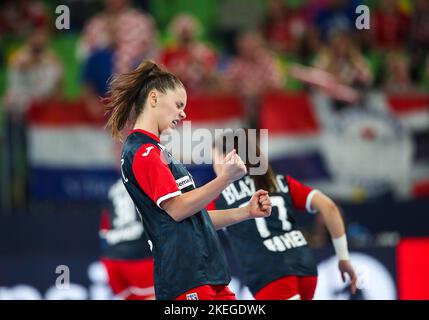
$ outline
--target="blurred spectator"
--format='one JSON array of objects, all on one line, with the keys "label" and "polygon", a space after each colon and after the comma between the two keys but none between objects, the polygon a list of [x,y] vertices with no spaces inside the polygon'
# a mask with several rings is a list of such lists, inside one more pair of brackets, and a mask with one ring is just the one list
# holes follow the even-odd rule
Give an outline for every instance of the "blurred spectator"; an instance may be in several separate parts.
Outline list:
[{"label": "blurred spectator", "polygon": [[263,23],[266,15],[266,1],[221,0],[223,1],[215,1],[217,12],[215,18],[216,24],[215,33],[217,38],[222,39],[222,50],[223,50],[230,54],[234,51],[236,38],[238,33],[243,30],[252,30],[259,29]]},{"label": "blurred spectator", "polygon": [[85,105],[89,115],[94,121],[105,122],[104,114],[105,112],[103,104],[100,100],[107,96],[109,78],[110,79],[113,74],[114,64],[114,54],[115,52],[113,47],[107,47],[102,49],[97,49],[89,55],[89,56],[84,62],[82,70],[82,95],[85,102]]},{"label": "blurred spectator", "polygon": [[322,7],[319,12],[316,13],[314,20],[315,25],[319,28],[323,40],[327,40],[335,32],[341,31],[344,32],[351,31],[355,29],[355,7],[362,1],[336,0],[328,0],[325,6]]},{"label": "blurred spectator", "polygon": [[308,26],[299,42],[297,50],[297,55],[301,62],[305,65],[311,65],[316,55],[321,49],[322,45],[319,30],[315,27],[311,25]]},{"label": "blurred spectator", "polygon": [[304,8],[306,17],[308,21],[314,21],[319,13],[329,7],[330,0],[306,0],[305,3]]},{"label": "blurred spectator", "polygon": [[269,45],[274,51],[281,53],[296,52],[299,41],[303,36],[307,26],[303,13],[303,12],[298,9],[293,9],[286,6],[284,0],[270,0],[268,6],[268,13],[264,28],[265,39],[266,38]]},{"label": "blurred spectator", "polygon": [[399,94],[403,94],[410,93],[416,90],[411,80],[410,71],[410,66],[408,57],[404,53],[396,52],[392,52],[386,55],[384,73],[383,89],[390,93]]},{"label": "blurred spectator", "polygon": [[422,66],[425,65],[426,61],[429,51],[429,0],[416,0],[414,3],[414,9],[411,18],[410,44],[411,60],[411,67],[412,77],[413,81],[420,81],[422,76],[423,70]]},{"label": "blurred spectator", "polygon": [[224,83],[225,89],[234,93],[239,94],[244,97],[246,107],[247,125],[250,127],[258,127],[260,101],[259,100],[266,91],[278,89],[282,86],[282,76],[280,68],[271,52],[267,50],[261,34],[255,31],[247,31],[239,35],[236,40],[237,54],[232,60],[227,68],[224,75],[225,79]]},{"label": "blurred spectator", "polygon": [[84,87],[84,94],[86,97],[86,92],[89,90],[94,97],[106,97],[108,89],[108,81],[113,74],[114,62],[114,47],[107,47],[103,49],[98,49],[93,52],[84,62],[82,70],[83,83]]},{"label": "blurred spectator", "polygon": [[26,189],[27,169],[26,162],[27,158],[26,151],[26,127],[25,116],[31,104],[49,99],[53,99],[57,97],[61,94],[61,88],[63,73],[63,68],[56,55],[48,48],[49,34],[48,30],[43,27],[34,30],[30,35],[25,45],[13,56],[7,71],[8,75],[8,79],[5,97],[7,141],[9,153],[7,154],[8,160],[11,188],[12,206],[21,206],[25,205],[26,197]]},{"label": "blurred spectator", "polygon": [[366,88],[372,84],[373,77],[364,56],[356,47],[351,37],[346,33],[338,31],[331,36],[328,46],[322,50],[316,57],[314,63],[314,67],[308,67],[297,65],[290,68],[290,76],[317,87],[321,89],[329,96],[333,99],[334,104],[338,109],[342,109],[345,105],[357,103],[361,97],[359,90]]},{"label": "blurred spectator", "polygon": [[25,115],[31,103],[37,100],[51,98],[60,94],[60,87],[63,75],[63,68],[58,58],[54,52],[48,48],[49,38],[49,32],[47,28],[42,27],[34,30],[30,35],[25,45],[14,54],[11,59],[8,70],[8,81],[5,98],[5,104],[9,114],[13,118],[21,120]]},{"label": "blurred spectator", "polygon": [[74,32],[78,32],[80,33],[83,29],[87,21],[103,8],[102,1],[96,0],[66,0],[62,2],[69,7],[70,11],[70,31]]},{"label": "blurred spectator", "polygon": [[35,28],[39,28],[48,25],[50,19],[48,11],[43,2],[35,0],[10,0],[5,2],[1,7],[0,12],[0,36],[13,34],[15,35],[24,36]]},{"label": "blurred spectator", "polygon": [[281,84],[281,74],[274,57],[266,48],[262,37],[260,33],[253,31],[248,31],[239,35],[236,42],[237,52],[237,56],[233,57],[231,62],[226,71],[225,76],[227,89],[246,96],[255,96],[263,94],[267,90],[280,88]]},{"label": "blurred spectator", "polygon": [[201,31],[201,26],[198,20],[193,16],[189,14],[178,14],[172,21],[169,28],[173,39],[173,43],[162,51],[161,56],[161,61],[168,69],[179,77],[190,93],[195,92],[205,92],[215,90],[219,85],[219,78],[216,73],[217,59],[216,53],[208,46],[197,39]]},{"label": "blurred spectator", "polygon": [[373,77],[363,54],[358,50],[349,34],[342,32],[337,32],[331,36],[328,46],[320,52],[315,62],[315,67],[325,71],[335,76],[336,80],[342,84],[350,86],[354,88],[361,88],[366,87],[371,84]]},{"label": "blurred spectator", "polygon": [[104,0],[105,7],[104,11],[98,14],[89,21],[85,27],[82,42],[79,49],[79,54],[86,58],[94,51],[111,47],[113,42],[115,45],[113,68],[114,72],[122,73],[130,70],[144,59],[155,57],[156,46],[155,41],[156,31],[155,22],[151,16],[142,12],[132,8],[129,0]]},{"label": "blurred spectator", "polygon": [[156,31],[154,22],[152,17],[130,7],[129,0],[105,0],[105,11],[97,15],[89,21],[85,28],[80,51],[84,54],[83,73],[83,96],[90,116],[96,121],[104,122],[104,107],[99,99],[106,97],[108,80],[115,73],[122,73],[130,71],[144,59],[154,57],[157,49],[155,42]]},{"label": "blurred spectator", "polygon": [[399,6],[398,0],[381,0],[375,12],[373,25],[371,29],[374,33],[374,38],[376,47],[386,50],[387,49],[397,49],[402,47],[409,30],[409,17],[403,12],[402,12]]}]

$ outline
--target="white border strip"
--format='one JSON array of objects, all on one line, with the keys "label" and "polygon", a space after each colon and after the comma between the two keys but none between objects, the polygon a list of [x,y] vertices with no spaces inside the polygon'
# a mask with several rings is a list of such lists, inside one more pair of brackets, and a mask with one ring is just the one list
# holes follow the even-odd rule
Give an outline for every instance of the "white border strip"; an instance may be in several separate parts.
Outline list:
[{"label": "white border strip", "polygon": [[311,202],[313,198],[319,191],[320,190],[314,189],[308,195],[306,201],[306,210],[311,213],[315,213],[318,211],[311,208]]},{"label": "white border strip", "polygon": [[161,202],[162,202],[168,199],[179,195],[183,193],[180,190],[172,193],[170,193],[165,195],[159,198],[158,199],[156,203],[158,207],[162,209],[160,206]]}]

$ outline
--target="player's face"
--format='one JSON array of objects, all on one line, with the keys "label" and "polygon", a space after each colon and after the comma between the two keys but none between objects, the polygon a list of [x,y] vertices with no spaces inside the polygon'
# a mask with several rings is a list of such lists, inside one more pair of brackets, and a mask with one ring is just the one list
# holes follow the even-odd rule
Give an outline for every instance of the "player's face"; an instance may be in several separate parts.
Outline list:
[{"label": "player's face", "polygon": [[159,94],[157,103],[159,104],[158,115],[158,128],[160,133],[167,133],[172,130],[176,128],[180,121],[184,120],[186,116],[184,109],[185,109],[187,100],[187,95],[185,90],[182,86],[178,86],[173,90],[167,90],[165,94]]}]

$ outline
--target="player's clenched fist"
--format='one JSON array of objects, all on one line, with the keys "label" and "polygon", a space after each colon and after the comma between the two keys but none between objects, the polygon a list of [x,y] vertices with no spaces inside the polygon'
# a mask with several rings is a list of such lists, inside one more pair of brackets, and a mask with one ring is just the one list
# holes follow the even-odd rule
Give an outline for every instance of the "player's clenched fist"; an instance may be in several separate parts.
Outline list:
[{"label": "player's clenched fist", "polygon": [[272,208],[272,204],[269,196],[267,191],[260,189],[253,195],[249,203],[249,215],[254,218],[261,217],[266,217],[270,216]]},{"label": "player's clenched fist", "polygon": [[232,182],[241,178],[248,172],[244,163],[237,153],[235,149],[234,148],[231,152],[226,155],[221,164],[221,165],[222,170],[220,175],[222,176],[232,183]]}]

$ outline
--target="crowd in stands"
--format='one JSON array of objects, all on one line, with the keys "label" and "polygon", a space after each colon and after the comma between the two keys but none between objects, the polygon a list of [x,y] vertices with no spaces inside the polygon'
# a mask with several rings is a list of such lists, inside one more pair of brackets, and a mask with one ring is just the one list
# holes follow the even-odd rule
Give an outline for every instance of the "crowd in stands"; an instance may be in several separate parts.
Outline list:
[{"label": "crowd in stands", "polygon": [[[402,93],[425,90],[428,79],[429,21],[429,0],[406,1],[402,0],[387,0],[373,1],[345,0],[303,1],[267,0],[263,21],[245,30],[234,30],[235,46],[230,48],[217,45],[222,39],[210,42],[216,35],[216,29],[208,35],[203,35],[204,27],[195,15],[188,13],[178,12],[165,30],[160,30],[153,15],[146,10],[151,6],[128,0],[99,0],[100,10],[96,11],[84,22],[76,52],[78,58],[82,63],[81,78],[84,97],[88,99],[91,111],[96,115],[98,96],[106,96],[106,83],[112,74],[129,71],[144,59],[149,58],[160,62],[181,78],[191,93],[234,92],[247,97],[253,97],[274,89],[304,89],[316,86],[334,98],[350,103],[356,102],[360,92],[375,88]],[[18,1],[6,1],[0,8],[0,37],[15,35],[25,38],[23,46],[11,53],[2,48],[3,63],[7,66],[8,74],[5,99],[8,110],[18,102],[19,110],[24,110],[24,101],[57,93],[62,74],[61,59],[48,49],[34,48],[36,42],[48,42],[51,35],[58,36],[61,31],[53,29],[54,13],[46,3],[39,0],[22,0]],[[358,30],[355,25],[356,16],[355,7],[361,4],[371,5],[370,30]],[[45,84],[39,82],[40,72],[44,73]],[[160,38],[160,34],[167,34],[166,41]],[[21,81],[26,78],[27,88]]]}]

